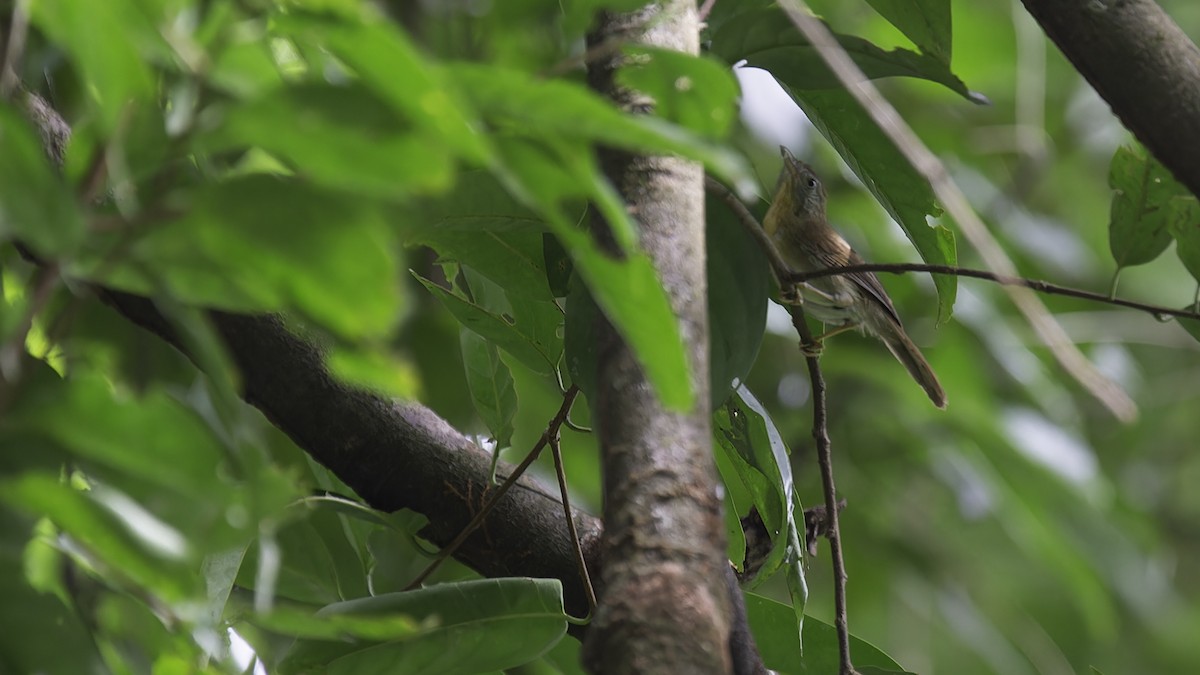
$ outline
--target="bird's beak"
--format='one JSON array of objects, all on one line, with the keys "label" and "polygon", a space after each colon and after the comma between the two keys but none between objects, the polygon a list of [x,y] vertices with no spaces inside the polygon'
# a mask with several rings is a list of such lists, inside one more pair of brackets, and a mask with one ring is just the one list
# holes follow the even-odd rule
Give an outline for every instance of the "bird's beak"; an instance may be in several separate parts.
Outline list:
[{"label": "bird's beak", "polygon": [[780,153],[784,162],[784,166],[789,172],[794,173],[798,171],[803,164],[798,160],[795,157],[787,147],[780,145]]}]

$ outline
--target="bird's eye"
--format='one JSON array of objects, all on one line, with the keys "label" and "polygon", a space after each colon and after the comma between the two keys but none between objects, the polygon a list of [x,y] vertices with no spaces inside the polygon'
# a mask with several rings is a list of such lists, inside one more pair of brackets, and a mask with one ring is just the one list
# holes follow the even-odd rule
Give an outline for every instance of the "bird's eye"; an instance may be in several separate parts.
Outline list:
[{"label": "bird's eye", "polygon": [[817,179],[813,177],[809,177],[807,181],[807,185],[809,189],[814,189],[817,187],[818,183]]}]

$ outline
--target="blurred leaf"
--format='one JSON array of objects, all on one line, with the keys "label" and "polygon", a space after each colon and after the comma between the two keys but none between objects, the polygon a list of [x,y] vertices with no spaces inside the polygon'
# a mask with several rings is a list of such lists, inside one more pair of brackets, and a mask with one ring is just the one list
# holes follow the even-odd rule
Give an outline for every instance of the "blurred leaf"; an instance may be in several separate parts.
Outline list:
[{"label": "blurred leaf", "polygon": [[513,128],[538,137],[558,136],[565,139],[586,140],[628,150],[642,154],[673,154],[703,162],[710,171],[747,192],[753,189],[753,179],[743,158],[730,149],[708,142],[687,130],[651,116],[623,113],[610,102],[582,86],[567,81],[540,79],[519,71],[477,64],[459,64],[447,69],[447,74],[455,79],[474,105],[500,128]]},{"label": "blurred leaf", "polygon": [[0,106],[0,240],[17,239],[30,246],[39,254],[48,255],[72,251],[84,237],[84,222],[76,208],[74,196],[50,167],[42,143],[22,117],[8,106]]},{"label": "blurred leaf", "polygon": [[233,148],[259,147],[287,161],[301,177],[331,188],[370,197],[401,198],[414,192],[445,190],[452,181],[451,158],[440,139],[411,131],[397,121],[393,110],[369,90],[357,85],[340,86],[302,84],[271,91],[250,102],[230,104],[219,112],[222,119],[216,128],[198,139],[199,146],[211,153]]},{"label": "blurred leaf", "polygon": [[[782,80],[785,86],[817,129],[826,137],[852,170],[905,232],[925,262],[936,265],[956,265],[957,258],[954,234],[942,224],[930,225],[926,216],[938,217],[942,212],[935,202],[931,185],[907,161],[896,147],[846,91],[796,91],[787,80]],[[943,323],[951,317],[957,292],[957,278],[951,275],[931,275],[939,297],[937,322]]]},{"label": "blurred leaf", "polygon": [[474,118],[474,113],[451,88],[453,80],[425,61],[406,35],[391,23],[378,19],[365,22],[297,13],[289,15],[275,14],[272,28],[295,39],[327,48],[344,63],[356,71],[364,84],[371,88],[407,119],[440,140],[458,154],[475,163],[486,163],[490,155],[487,140],[479,131],[484,128]]},{"label": "blurred leaf", "polygon": [[0,432],[7,434],[13,431],[36,432],[59,443],[77,457],[150,482],[167,490],[197,500],[210,499],[226,491],[217,469],[227,461],[220,444],[199,416],[178,402],[159,392],[152,392],[138,399],[117,395],[101,376],[79,372],[68,381],[41,380],[25,389],[0,425]]},{"label": "blurred leaf", "polygon": [[923,53],[928,54],[948,65],[951,60],[952,35],[951,30],[951,8],[949,0],[866,0],[872,7],[917,45]]},{"label": "blurred leaf", "polygon": [[133,514],[101,505],[91,494],[66,485],[57,477],[35,472],[29,472],[0,483],[0,499],[33,514],[47,517],[63,531],[79,541],[88,554],[96,557],[102,574],[119,570],[122,576],[168,600],[179,600],[187,597],[195,591],[196,574],[184,563],[186,550],[174,549],[175,543],[154,539],[157,533],[150,530],[147,523]]},{"label": "blurred leaf", "polygon": [[[1200,238],[1200,206],[1194,196],[1174,179],[1170,172],[1140,146],[1121,146],[1114,155],[1109,171],[1109,185],[1114,190],[1109,228],[1109,246],[1118,269],[1146,263],[1155,259],[1169,246],[1173,233],[1177,236]],[[1180,256],[1195,277],[1200,268],[1200,257],[1193,258],[1191,247],[1181,245]]]},{"label": "blurred leaf", "polygon": [[736,104],[739,90],[729,67],[715,60],[674,51],[637,46],[624,49],[630,61],[617,71],[617,82],[654,98],[653,114],[690,130],[705,137],[720,139],[728,133],[737,111]]},{"label": "blurred leaf", "polygon": [[543,233],[543,248],[544,266],[547,276],[547,282],[553,296],[557,298],[566,297],[570,289],[570,281],[573,271],[573,264],[567,252],[554,234]]},{"label": "blurred leaf", "polygon": [[[54,583],[61,585],[66,581],[67,559],[53,544],[58,534],[51,528],[38,527],[39,533],[34,541],[27,542],[34,529],[34,521],[3,504],[0,508],[0,596],[5,599],[0,605],[0,649],[6,671],[27,673],[94,673],[107,672],[94,638],[80,613],[65,595],[56,595],[36,581],[37,577],[54,579]],[[38,547],[37,561],[30,561],[30,550]],[[49,534],[40,534],[43,529],[52,530]],[[45,564],[44,568],[34,569],[38,564]]]},{"label": "blurred leaf", "polygon": [[510,371],[500,358],[499,352],[495,346],[476,333],[463,327],[460,332],[461,345],[468,384],[470,388],[476,411],[487,426],[498,448],[510,447],[514,429],[513,422],[517,407],[517,398]]},{"label": "blurred leaf", "polygon": [[431,675],[438,673],[491,672],[520,665],[541,655],[565,635],[566,619],[563,609],[561,584],[558,580],[506,578],[442,584],[409,592],[387,594],[329,605],[317,614],[322,617],[349,617],[365,620],[376,617],[411,616],[422,628],[416,635],[398,635],[389,641],[328,641],[300,640],[281,665],[281,673],[301,672],[318,668],[333,675],[361,672],[419,672]]},{"label": "blurred leaf", "polygon": [[128,106],[151,102],[155,94],[154,79],[142,51],[149,49],[161,49],[159,32],[134,0],[108,0],[99,3],[88,0],[41,0],[31,3],[31,20],[62,48],[68,51],[87,82],[86,92],[96,109],[108,136],[117,131]]},{"label": "blurred leaf", "polygon": [[[1178,320],[1180,324],[1192,337],[1198,341],[1200,341],[1200,320],[1182,318]],[[1195,311],[1195,305],[1189,305],[1183,309],[1190,311]]]},{"label": "blurred leaf", "polygon": [[[845,90],[817,52],[799,32],[782,9],[772,7],[740,14],[726,22],[713,37],[712,51],[732,65],[745,59],[748,65],[767,70],[796,90]],[[901,48],[886,51],[859,37],[834,34],[839,43],[869,78],[904,76],[929,80],[943,85],[974,103],[984,103],[988,99],[967,89],[966,85],[950,71],[946,61],[933,54],[920,54]]]},{"label": "blurred leaf", "polygon": [[86,262],[78,272],[87,277],[100,273],[102,282],[120,289],[153,296],[165,289],[180,301],[236,311],[279,311],[293,306],[347,339],[380,335],[390,329],[400,311],[401,301],[389,233],[377,210],[360,200],[341,198],[274,177],[257,175],[199,188],[192,197],[192,210],[178,220],[157,226],[133,245],[129,258],[107,274],[101,261]]},{"label": "blurred leaf", "polygon": [[[839,652],[836,632],[833,626],[810,616],[805,617],[803,632],[804,651],[801,659],[797,637],[799,632],[795,614],[790,606],[748,592],[744,594],[749,625],[766,666],[784,675],[792,673],[839,673]],[[874,668],[903,672],[903,668],[876,647],[851,634],[851,651],[855,668]]]},{"label": "blurred leaf", "polygon": [[421,387],[420,377],[414,364],[408,359],[384,346],[380,347],[332,348],[327,358],[327,365],[331,373],[343,381],[361,386],[386,395],[406,399],[415,399],[420,397]]},{"label": "blurred leaf", "polygon": [[[631,346],[664,405],[677,410],[689,409],[693,401],[691,379],[677,321],[652,262],[636,243],[636,231],[626,208],[605,180],[596,174],[587,149],[565,146],[554,148],[539,147],[531,143],[506,143],[503,147],[510,179],[526,198],[541,207],[553,232],[571,256],[577,272],[600,307],[621,335]],[[624,259],[618,259],[601,250],[591,235],[567,218],[559,203],[563,198],[577,196],[580,182],[587,189],[609,225],[612,236],[626,253]],[[592,322],[579,326],[588,337],[594,335]],[[563,186],[564,178],[577,177],[575,187]]]}]

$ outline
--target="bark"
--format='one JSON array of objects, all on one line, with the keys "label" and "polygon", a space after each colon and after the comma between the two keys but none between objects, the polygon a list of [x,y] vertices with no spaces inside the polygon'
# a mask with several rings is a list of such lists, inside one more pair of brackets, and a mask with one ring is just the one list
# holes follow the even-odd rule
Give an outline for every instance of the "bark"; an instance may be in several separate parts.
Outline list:
[{"label": "bark", "polygon": [[[600,606],[584,645],[585,666],[596,673],[729,673],[732,665],[728,646],[732,596],[726,584],[725,540],[711,444],[708,384],[708,337],[705,270],[703,170],[696,164],[676,158],[638,156],[609,150],[600,155],[604,170],[639,223],[642,246],[654,262],[681,328],[697,402],[689,412],[665,410],[629,347],[611,325],[601,318],[596,333],[598,342],[596,424],[602,451],[605,493],[603,552]],[[698,26],[694,3],[676,0],[622,15],[602,14],[596,31],[589,36],[589,48],[611,43],[649,45],[697,54]],[[642,95],[616,86],[614,77],[620,56],[593,63],[588,71],[591,86],[627,110],[646,111],[654,105]],[[593,224],[603,241],[609,229],[599,218]]]},{"label": "bark", "polygon": [[1200,122],[1200,50],[1168,15],[1152,0],[1022,0],[1026,8],[1052,40],[1109,105],[1120,120],[1193,194],[1200,196]]}]

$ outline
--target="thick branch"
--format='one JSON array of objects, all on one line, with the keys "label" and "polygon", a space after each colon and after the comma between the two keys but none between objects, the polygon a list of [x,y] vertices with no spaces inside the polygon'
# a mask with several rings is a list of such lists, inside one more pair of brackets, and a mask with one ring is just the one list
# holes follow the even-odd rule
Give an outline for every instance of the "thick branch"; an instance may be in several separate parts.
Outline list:
[{"label": "thick branch", "polygon": [[1200,111],[1200,50],[1154,0],[1022,0],[1025,7],[1064,54],[1110,106],[1126,127],[1194,194],[1200,196]]},{"label": "thick branch", "polygon": [[[608,149],[601,154],[603,168],[640,224],[641,244],[654,262],[681,329],[697,403],[687,413],[664,409],[633,352],[611,325],[601,319],[595,330],[598,344],[596,422],[604,463],[605,509],[604,563],[600,583],[600,604],[584,648],[585,663],[593,673],[729,673],[733,665],[729,648],[731,598],[730,588],[721,580],[728,574],[720,502],[712,453],[708,387],[708,356],[702,167],[678,158],[636,156]],[[697,53],[699,28],[693,1],[673,0],[624,15],[601,15],[598,29],[589,36],[589,46],[617,43],[641,44]],[[655,104],[649,98],[618,86],[614,79],[620,56],[598,58],[589,70],[590,86],[629,111],[646,111]],[[600,237],[608,237],[608,225],[598,218],[594,223]]]},{"label": "thick branch", "polygon": [[[445,545],[469,522],[494,486],[490,483],[490,456],[427,408],[416,404],[392,402],[339,382],[328,374],[319,351],[289,330],[280,317],[238,315],[212,311],[211,319],[241,372],[245,398],[310,455],[332,471],[372,507],[386,511],[408,508],[425,514],[431,521],[422,534],[437,545]],[[589,610],[560,504],[529,480],[522,480],[499,502],[477,533],[468,538],[455,557],[486,576],[529,576],[561,579],[568,612],[582,616]],[[174,330],[148,299],[128,294],[101,290],[100,297],[133,322],[181,348]],[[575,520],[589,554],[594,552],[600,526],[595,518],[576,511]]]}]

